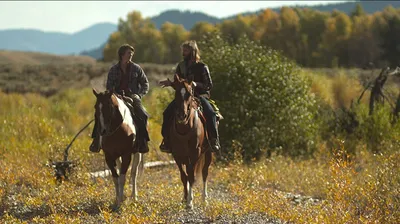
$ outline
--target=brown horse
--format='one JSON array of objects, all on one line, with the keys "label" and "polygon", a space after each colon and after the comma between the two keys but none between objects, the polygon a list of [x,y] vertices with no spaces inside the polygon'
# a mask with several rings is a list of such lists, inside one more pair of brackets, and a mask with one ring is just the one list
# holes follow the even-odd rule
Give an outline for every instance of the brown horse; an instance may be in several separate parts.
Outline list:
[{"label": "brown horse", "polygon": [[[95,118],[99,121],[101,141],[106,163],[111,171],[115,187],[116,197],[115,205],[119,207],[123,201],[124,195],[124,187],[126,179],[126,174],[132,159],[132,153],[133,155],[133,163],[131,168],[132,188],[132,193],[131,198],[136,201],[137,199],[137,178],[140,164],[142,161],[142,153],[139,153],[132,143],[136,135],[136,129],[130,111],[121,98],[112,92],[107,91],[98,93],[93,88],[93,92],[97,99],[95,106]],[[120,164],[119,175],[117,172],[116,167],[121,157],[122,161]]]},{"label": "brown horse", "polygon": [[189,84],[186,80],[179,78],[176,74],[172,86],[175,90],[175,98],[176,112],[173,118],[169,132],[172,154],[179,169],[184,190],[183,200],[186,201],[186,208],[193,209],[193,186],[201,172],[202,176],[203,182],[203,191],[202,197],[204,202],[206,202],[207,194],[207,183],[208,169],[212,161],[212,155],[206,135],[205,127],[202,121],[202,114],[200,110],[199,103],[194,96],[194,88],[191,81]]}]

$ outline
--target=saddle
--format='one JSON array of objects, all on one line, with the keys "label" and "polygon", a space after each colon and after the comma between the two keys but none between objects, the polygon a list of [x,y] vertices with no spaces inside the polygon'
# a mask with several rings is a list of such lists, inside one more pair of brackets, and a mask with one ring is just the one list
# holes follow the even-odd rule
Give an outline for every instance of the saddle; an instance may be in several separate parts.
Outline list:
[{"label": "saddle", "polygon": [[129,97],[125,96],[121,96],[121,98],[120,98],[124,103],[130,110],[132,114],[132,116],[136,117],[134,111],[133,100]]},{"label": "saddle", "polygon": [[[215,101],[209,98],[207,98],[207,99],[211,105],[216,114],[217,120],[217,122],[223,119],[224,119],[224,118],[220,112],[219,108],[217,106]],[[205,121],[205,116],[204,118],[202,111],[203,113],[203,109],[201,105],[200,99],[197,97],[195,97],[195,99],[199,108],[200,108],[201,113],[204,119],[204,123]]]}]

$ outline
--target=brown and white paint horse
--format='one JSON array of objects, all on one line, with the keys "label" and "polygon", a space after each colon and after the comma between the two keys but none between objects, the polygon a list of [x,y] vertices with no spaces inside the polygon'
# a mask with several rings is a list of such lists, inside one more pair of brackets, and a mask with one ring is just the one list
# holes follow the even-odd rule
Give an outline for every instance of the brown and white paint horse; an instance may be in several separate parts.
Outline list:
[{"label": "brown and white paint horse", "polygon": [[194,87],[191,82],[189,83],[185,80],[179,78],[176,74],[172,86],[175,90],[175,100],[176,112],[173,118],[169,132],[172,154],[179,169],[184,191],[183,200],[186,201],[186,208],[193,209],[193,186],[201,172],[202,175],[203,187],[202,197],[204,202],[206,202],[207,194],[207,185],[208,169],[212,161],[212,153],[209,147],[203,123],[201,119],[202,115],[198,103],[195,99],[194,94]]},{"label": "brown and white paint horse", "polygon": [[[142,161],[142,153],[138,152],[137,148],[132,145],[133,139],[136,138],[136,129],[129,109],[125,104],[122,99],[112,92],[107,91],[98,93],[93,88],[93,92],[96,97],[95,112],[95,118],[99,122],[101,147],[104,153],[107,165],[111,171],[116,193],[116,200],[115,205],[119,208],[124,198],[124,187],[126,180],[126,175],[133,156],[132,168],[131,166],[132,190],[131,198],[135,201],[137,201],[137,179],[139,170],[139,166]],[[122,161],[120,165],[119,173],[117,173],[116,164],[121,157]]]}]

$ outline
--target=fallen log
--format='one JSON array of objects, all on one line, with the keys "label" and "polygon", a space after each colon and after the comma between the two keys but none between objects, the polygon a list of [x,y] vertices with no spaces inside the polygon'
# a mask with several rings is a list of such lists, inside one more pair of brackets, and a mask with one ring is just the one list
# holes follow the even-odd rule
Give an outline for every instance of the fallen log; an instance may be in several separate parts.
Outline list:
[{"label": "fallen log", "polygon": [[[143,168],[154,168],[158,167],[167,166],[175,164],[175,161],[171,160],[172,161],[161,161],[145,162],[143,166],[145,167]],[[110,175],[111,175],[111,171],[109,169],[105,169],[107,170],[92,172],[90,172],[89,175],[92,178],[97,178],[99,177],[104,178]]]}]

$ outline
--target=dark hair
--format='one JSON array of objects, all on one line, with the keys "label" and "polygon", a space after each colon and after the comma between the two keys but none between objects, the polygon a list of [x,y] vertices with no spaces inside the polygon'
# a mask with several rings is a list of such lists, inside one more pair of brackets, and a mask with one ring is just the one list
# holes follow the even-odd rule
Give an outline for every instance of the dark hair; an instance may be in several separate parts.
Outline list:
[{"label": "dark hair", "polygon": [[190,49],[191,53],[191,57],[193,60],[193,57],[196,61],[200,61],[200,51],[195,40],[188,40],[190,41],[185,41],[181,46],[181,48],[186,48]]},{"label": "dark hair", "polygon": [[135,52],[134,48],[130,45],[128,44],[124,44],[120,46],[118,50],[118,57],[120,62],[122,60],[122,56],[124,55],[126,51],[130,49],[133,53]]}]

